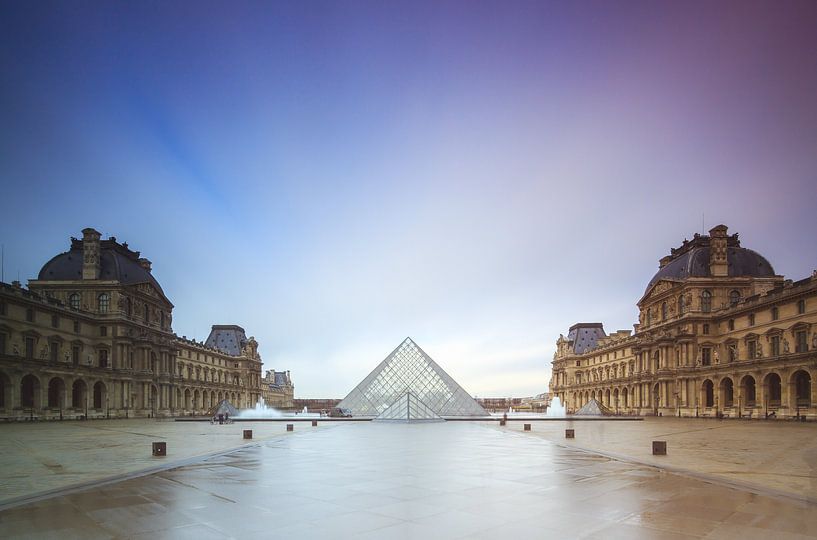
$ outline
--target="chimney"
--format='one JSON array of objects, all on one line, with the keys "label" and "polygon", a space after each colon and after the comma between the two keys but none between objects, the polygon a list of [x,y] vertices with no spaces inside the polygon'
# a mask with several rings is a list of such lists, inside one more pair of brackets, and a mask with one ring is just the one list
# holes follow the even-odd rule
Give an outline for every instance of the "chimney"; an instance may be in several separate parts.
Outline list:
[{"label": "chimney", "polygon": [[727,241],[727,226],[723,225],[718,225],[710,230],[710,274],[714,277],[721,277],[728,276]]},{"label": "chimney", "polygon": [[83,255],[82,280],[95,280],[100,278],[100,242],[101,234],[93,228],[87,228],[82,230],[83,236]]},{"label": "chimney", "polygon": [[151,261],[145,258],[139,258],[138,261],[139,265],[148,272],[150,273],[151,271]]}]

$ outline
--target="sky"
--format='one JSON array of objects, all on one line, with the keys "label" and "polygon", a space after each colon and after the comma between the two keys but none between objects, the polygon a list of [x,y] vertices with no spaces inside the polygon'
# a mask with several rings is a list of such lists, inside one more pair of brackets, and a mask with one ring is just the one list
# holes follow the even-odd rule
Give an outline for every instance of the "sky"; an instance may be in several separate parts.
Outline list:
[{"label": "sky", "polygon": [[10,0],[0,3],[0,242],[4,247],[4,281],[35,279],[41,266],[89,226],[142,252],[174,305],[174,332],[203,341],[212,324],[239,324],[258,340],[265,369],[291,370],[297,397],[343,397],[408,335],[474,396],[530,396],[547,390],[556,338],[576,322],[604,322],[606,330],[631,329],[637,318],[636,302],[670,248],[722,222],[771,262],[777,273],[799,280],[817,268],[817,3],[811,1],[395,2],[27,2]]}]

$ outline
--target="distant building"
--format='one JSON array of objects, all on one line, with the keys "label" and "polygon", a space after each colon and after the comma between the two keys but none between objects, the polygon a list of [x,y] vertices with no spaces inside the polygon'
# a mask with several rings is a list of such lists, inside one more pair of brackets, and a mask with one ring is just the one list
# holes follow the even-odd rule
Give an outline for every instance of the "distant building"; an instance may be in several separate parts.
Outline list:
[{"label": "distant building", "polygon": [[287,409],[292,408],[293,404],[294,390],[289,371],[282,371],[268,370],[261,382],[261,395],[267,405],[273,407],[281,409]]},{"label": "distant building", "polygon": [[558,338],[550,389],[573,412],[594,398],[618,414],[659,415],[793,418],[799,416],[817,417],[817,396],[813,382],[817,372],[817,272],[795,283],[775,273],[770,263],[757,252],[741,247],[737,234],[727,236],[727,226],[718,225],[707,235],[697,235],[660,260],[660,267],[637,303],[640,313],[634,332],[620,331],[607,335],[600,323],[580,323],[571,327],[567,335]]},{"label": "distant building", "polygon": [[215,325],[205,343],[174,335],[172,328],[172,304],[151,272],[151,262],[112,237],[104,241],[95,229],[83,229],[83,239],[72,239],[70,250],[52,257],[25,289],[18,283],[0,285],[0,418],[36,417],[41,418],[160,416],[203,414],[224,398],[239,407],[250,407],[262,395],[261,363],[257,342],[240,327]]}]

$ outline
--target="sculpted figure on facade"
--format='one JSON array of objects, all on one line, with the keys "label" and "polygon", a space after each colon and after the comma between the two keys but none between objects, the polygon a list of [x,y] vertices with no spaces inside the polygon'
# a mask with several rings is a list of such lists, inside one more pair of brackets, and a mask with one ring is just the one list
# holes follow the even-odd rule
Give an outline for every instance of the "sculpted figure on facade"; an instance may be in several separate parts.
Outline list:
[{"label": "sculpted figure on facade", "polygon": [[784,338],[783,341],[783,352],[786,354],[790,353],[790,348],[788,340]]}]

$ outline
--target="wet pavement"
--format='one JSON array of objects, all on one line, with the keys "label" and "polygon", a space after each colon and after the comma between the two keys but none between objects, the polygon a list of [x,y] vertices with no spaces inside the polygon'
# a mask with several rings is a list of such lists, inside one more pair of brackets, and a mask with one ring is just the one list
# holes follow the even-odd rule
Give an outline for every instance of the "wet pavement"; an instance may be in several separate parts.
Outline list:
[{"label": "wet pavement", "polygon": [[295,431],[177,468],[39,501],[0,512],[0,537],[61,538],[504,538],[514,537],[611,538],[808,538],[817,535],[817,506],[804,501],[758,494],[554,444],[541,433],[523,433],[512,424],[503,431],[490,424],[452,422],[439,424],[344,423],[312,428],[297,426]]}]

